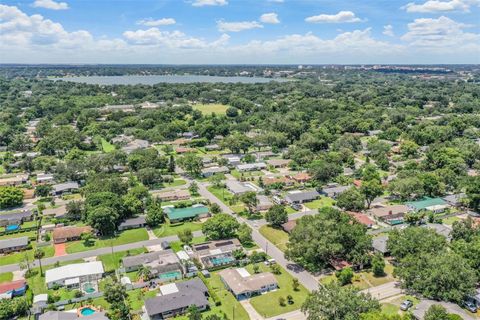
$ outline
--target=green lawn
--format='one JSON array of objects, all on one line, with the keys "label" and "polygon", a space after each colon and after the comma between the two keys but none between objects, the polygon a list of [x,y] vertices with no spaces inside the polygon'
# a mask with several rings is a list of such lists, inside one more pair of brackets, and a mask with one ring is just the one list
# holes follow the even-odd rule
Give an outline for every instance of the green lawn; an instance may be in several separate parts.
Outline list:
[{"label": "green lawn", "polygon": [[462,220],[458,217],[456,216],[452,216],[447,218],[442,219],[442,223],[448,225],[453,225],[453,223],[457,221],[461,221]]},{"label": "green lawn", "polygon": [[103,151],[107,153],[111,152],[115,150],[115,146],[106,140],[107,139],[102,138],[101,141]]},{"label": "green lawn", "polygon": [[240,202],[235,203],[237,204],[231,205],[229,204],[230,200],[234,197],[232,193],[231,193],[225,188],[218,188],[214,186],[210,186],[206,188],[209,191],[214,195],[226,205],[230,207],[235,213],[239,213],[245,211],[245,206]]},{"label": "green lawn", "polygon": [[[34,249],[30,249],[32,250],[25,250],[25,251],[8,254],[0,258],[0,266],[2,265],[17,264],[21,262],[25,259],[25,254],[27,254],[29,261],[33,261],[33,257]],[[42,249],[45,253],[45,258],[52,257],[54,254],[54,247],[52,246],[45,246],[47,247],[42,247]],[[35,249],[35,244],[33,241],[32,245]]]},{"label": "green lawn", "polygon": [[197,231],[202,229],[202,224],[199,222],[186,222],[174,224],[173,225],[171,224],[167,221],[166,223],[159,227],[153,230],[156,236],[160,238],[160,237],[164,237],[173,235],[177,235],[180,230],[190,229],[193,233],[193,231]]},{"label": "green lawn", "polygon": [[[308,292],[301,284],[298,291],[294,291],[292,285],[293,278],[287,271],[280,267],[281,273],[280,275],[275,275],[279,288],[275,291],[251,298],[250,302],[260,315],[266,318],[272,317],[299,309],[308,295]],[[284,306],[280,306],[279,302],[279,298],[282,297],[286,299],[289,294],[293,297],[293,304],[287,304]],[[266,272],[271,271],[269,267],[262,263],[258,264],[260,268],[260,272]],[[248,265],[247,270],[253,275],[253,265]]]},{"label": "green lawn", "polygon": [[[180,241],[172,241],[174,242],[170,242],[171,249],[175,252],[177,252],[183,250],[183,243]],[[191,244],[197,244],[202,243],[206,241],[206,237],[204,236],[200,236],[202,237],[194,237]]]},{"label": "green lawn", "polygon": [[289,214],[297,213],[299,211],[294,210],[292,207],[288,206],[285,207],[288,215]]},{"label": "green lawn", "polygon": [[117,237],[113,238],[96,239],[93,245],[89,246],[85,246],[85,242],[81,240],[68,243],[66,249],[67,253],[72,253],[85,251],[111,246],[111,245],[116,246],[124,244],[131,243],[148,240],[148,235],[146,229],[142,228],[137,229],[127,230],[119,234]]},{"label": "green lawn", "polygon": [[0,174],[4,174],[5,172],[5,167],[4,169],[3,165],[0,165]]},{"label": "green lawn", "polygon": [[112,254],[107,254],[98,256],[97,259],[98,260],[102,261],[104,268],[106,272],[113,271],[119,268],[122,258],[126,257],[127,256],[132,256],[147,252],[146,248],[139,248],[137,249],[136,249],[125,251],[116,252]]},{"label": "green lawn", "polygon": [[174,179],[174,181],[170,183],[163,183],[163,186],[166,187],[172,187],[181,186],[186,184],[186,181],[182,179]]},{"label": "green lawn", "polygon": [[0,240],[10,239],[14,238],[23,237],[25,236],[31,238],[36,238],[37,234],[37,231],[28,231],[26,232],[20,232],[7,234],[0,236]]},{"label": "green lawn", "polygon": [[231,171],[231,175],[235,177],[236,179],[240,180],[242,176],[246,178],[249,177],[257,177],[262,176],[265,174],[261,171],[255,171],[239,172],[239,171],[235,169]]},{"label": "green lawn", "polygon": [[11,272],[7,272],[5,273],[0,273],[0,283],[12,281],[13,277],[13,273]]},{"label": "green lawn", "polygon": [[286,244],[288,243],[289,237],[288,233],[281,229],[276,229],[271,227],[267,225],[263,225],[259,230],[261,234],[276,246],[276,247],[282,251],[286,251]]},{"label": "green lawn", "polygon": [[202,112],[202,114],[206,114],[209,115],[212,113],[221,114],[225,114],[229,106],[221,104],[196,104],[191,107],[195,110],[198,110]]},{"label": "green lawn", "polygon": [[318,199],[311,202],[305,203],[305,206],[310,209],[318,209],[324,207],[330,207],[335,204],[335,200],[331,199],[332,198],[322,196],[322,197]]}]

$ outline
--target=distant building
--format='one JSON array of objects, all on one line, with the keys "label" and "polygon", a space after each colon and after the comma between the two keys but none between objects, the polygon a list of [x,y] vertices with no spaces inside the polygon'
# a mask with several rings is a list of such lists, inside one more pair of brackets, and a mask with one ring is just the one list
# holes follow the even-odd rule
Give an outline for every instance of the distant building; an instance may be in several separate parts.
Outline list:
[{"label": "distant building", "polygon": [[198,309],[200,311],[206,310],[209,306],[208,295],[208,290],[204,283],[199,278],[177,283],[168,284],[160,287],[160,293],[157,297],[146,299],[144,308],[147,315],[151,320],[157,320],[171,318],[186,313],[190,306],[195,305]]},{"label": "distant building", "polygon": [[144,149],[148,148],[150,144],[149,143],[148,141],[139,139],[136,139],[132,141],[127,143],[126,145],[122,147],[122,150],[128,154],[136,150]]},{"label": "distant building", "polygon": [[272,166],[275,168],[282,168],[286,167],[290,164],[291,160],[289,159],[269,159],[271,160],[267,160],[267,164]]},{"label": "distant building", "polygon": [[141,228],[146,226],[146,220],[145,216],[141,216],[143,215],[128,219],[124,221],[118,226],[118,230],[121,231],[130,229]]},{"label": "distant building", "polygon": [[25,237],[17,237],[9,239],[1,240],[0,241],[0,254],[4,254],[12,252],[19,251],[27,249],[29,242],[29,241],[28,237],[24,236]]},{"label": "distant building", "polygon": [[295,191],[291,191],[287,193],[285,197],[285,201],[290,204],[299,204],[312,201],[320,197],[320,195],[316,190],[312,190],[304,191],[297,190]]},{"label": "distant building", "polygon": [[216,174],[220,173],[221,174],[228,173],[230,170],[225,166],[212,166],[214,167],[210,167],[202,169],[201,172],[203,177],[209,177]]},{"label": "distant building", "polygon": [[53,174],[47,173],[39,173],[38,175],[37,173],[36,180],[38,184],[41,184],[52,183],[55,181],[54,178]]},{"label": "distant building", "polygon": [[262,195],[258,195],[257,197],[258,203],[256,207],[256,211],[265,211],[270,209],[273,205],[272,201],[270,200],[268,196]]},{"label": "distant building", "polygon": [[79,188],[79,184],[76,182],[71,181],[71,182],[62,183],[53,185],[52,195],[59,196],[66,193],[71,193],[77,191]]},{"label": "distant building", "polygon": [[239,164],[236,166],[237,170],[241,172],[256,171],[262,170],[267,168],[267,165],[263,162],[260,162],[256,163],[251,163],[243,164]]},{"label": "distant building", "polygon": [[389,254],[389,251],[387,245],[388,239],[388,235],[379,235],[381,236],[374,237],[372,240],[372,247],[374,251],[379,253],[385,256],[385,255]]},{"label": "distant building", "polygon": [[42,211],[42,215],[45,216],[51,216],[56,218],[59,219],[65,218],[67,211],[66,205],[61,205],[61,206],[54,208],[49,208]]},{"label": "distant building", "polygon": [[454,207],[459,207],[463,206],[463,200],[467,197],[465,193],[458,193],[460,194],[456,194],[448,195],[442,198],[445,201],[451,206]]},{"label": "distant building", "polygon": [[351,216],[355,219],[355,220],[361,224],[365,225],[368,228],[372,228],[375,223],[372,219],[365,214],[364,214],[357,212],[346,212]]},{"label": "distant building", "polygon": [[20,280],[10,281],[8,282],[0,283],[0,299],[11,299],[11,298],[24,295],[27,289],[27,284],[24,278]]},{"label": "distant building", "polygon": [[26,183],[28,180],[28,175],[4,176],[6,175],[2,176],[0,176],[0,186],[19,186]]},{"label": "distant building", "polygon": [[243,183],[239,182],[235,180],[227,180],[225,185],[228,190],[234,194],[237,195],[243,194],[243,193],[255,191],[256,190]]},{"label": "distant building", "polygon": [[292,231],[296,226],[297,225],[297,221],[295,220],[290,220],[283,224],[282,223],[282,227],[284,231],[290,234]]},{"label": "distant building", "polygon": [[177,189],[179,190],[175,190],[164,192],[162,192],[154,195],[163,201],[169,201],[186,200],[190,198],[190,194],[188,190],[187,190]]},{"label": "distant building", "polygon": [[447,202],[441,198],[424,198],[424,199],[416,201],[414,201],[406,203],[406,204],[411,210],[416,212],[424,210],[431,211],[435,213],[440,213],[444,211],[451,206]]},{"label": "distant building", "polygon": [[3,214],[0,214],[0,227],[4,227],[10,225],[20,225],[24,222],[27,221],[31,221],[35,217],[36,213],[29,210],[25,210],[27,211],[21,211]]},{"label": "distant building", "polygon": [[278,283],[274,275],[269,272],[265,272],[251,275],[247,270],[243,268],[233,269],[224,269],[218,273],[227,289],[233,293],[237,300],[247,299],[253,296],[277,289],[278,287]]},{"label": "distant building", "polygon": [[321,193],[333,199],[335,199],[341,194],[351,188],[350,186],[333,186],[331,187],[327,187],[322,189]]},{"label": "distant building", "polygon": [[403,218],[406,213],[410,211],[408,207],[404,205],[389,205],[383,206],[377,205],[379,206],[372,207],[369,211],[371,214],[381,220],[393,225],[403,223]]},{"label": "distant building", "polygon": [[74,226],[66,226],[64,227],[58,227],[53,230],[52,235],[52,236],[54,243],[62,243],[70,241],[78,240],[80,239],[82,234],[87,233],[91,233],[93,229],[89,226],[78,227]]},{"label": "distant building", "polygon": [[301,172],[296,174],[290,177],[292,178],[292,179],[299,183],[305,183],[311,180],[312,177],[307,173],[305,172]]}]

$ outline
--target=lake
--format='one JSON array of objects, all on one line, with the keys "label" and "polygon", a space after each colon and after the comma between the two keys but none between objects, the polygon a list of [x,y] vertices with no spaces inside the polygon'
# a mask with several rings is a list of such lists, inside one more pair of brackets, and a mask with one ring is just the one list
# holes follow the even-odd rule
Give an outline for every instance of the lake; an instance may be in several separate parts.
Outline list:
[{"label": "lake", "polygon": [[290,81],[286,79],[278,79],[258,77],[248,77],[234,76],[230,77],[216,76],[192,75],[125,75],[123,76],[87,76],[69,77],[53,78],[49,79],[55,81],[60,80],[79,83],[106,85],[133,85],[137,84],[152,85],[159,83],[240,83],[265,83],[273,81],[280,82]]}]

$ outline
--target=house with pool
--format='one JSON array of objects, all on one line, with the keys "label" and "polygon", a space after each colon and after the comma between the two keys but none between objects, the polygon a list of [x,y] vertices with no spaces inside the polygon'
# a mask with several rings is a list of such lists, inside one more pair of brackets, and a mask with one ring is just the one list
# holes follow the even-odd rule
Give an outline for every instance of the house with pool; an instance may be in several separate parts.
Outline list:
[{"label": "house with pool", "polygon": [[209,208],[201,204],[197,204],[199,205],[194,205],[189,207],[181,208],[176,208],[172,206],[168,206],[164,207],[164,212],[167,216],[171,223],[182,222],[182,221],[199,219],[209,217],[210,213]]},{"label": "house with pool", "polygon": [[183,266],[178,257],[171,249],[146,253],[133,256],[127,256],[122,259],[122,272],[131,272],[136,271],[143,267],[147,267],[151,271],[153,276],[158,278],[163,282],[182,279],[185,271]]},{"label": "house with pool", "polygon": [[56,286],[65,287],[72,289],[81,289],[86,294],[91,294],[98,291],[98,281],[102,279],[104,272],[102,261],[93,261],[95,262],[90,262],[67,265],[47,270],[45,274],[45,281],[48,288],[50,289]]},{"label": "house with pool", "polygon": [[214,241],[208,241],[203,243],[197,244],[192,245],[193,256],[199,260],[202,264],[205,269],[213,269],[234,264],[236,260],[233,254],[234,250],[244,250],[238,239],[233,238],[231,239],[222,240]]}]

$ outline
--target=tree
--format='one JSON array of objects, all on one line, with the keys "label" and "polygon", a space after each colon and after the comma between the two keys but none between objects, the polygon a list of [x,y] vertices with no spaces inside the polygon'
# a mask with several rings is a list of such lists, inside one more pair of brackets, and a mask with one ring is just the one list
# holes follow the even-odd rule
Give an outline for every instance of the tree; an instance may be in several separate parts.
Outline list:
[{"label": "tree", "polygon": [[354,274],[352,268],[350,267],[346,267],[336,273],[336,276],[339,282],[342,286],[349,284],[351,284]]},{"label": "tree", "polygon": [[298,291],[300,286],[299,280],[297,278],[293,278],[292,281],[292,288],[294,291]]},{"label": "tree", "polygon": [[367,254],[371,247],[371,238],[367,233],[366,227],[360,224],[349,215],[333,208],[321,208],[318,215],[312,216],[304,216],[298,220],[296,226],[291,233],[289,242],[287,245],[286,256],[303,266],[309,270],[319,270],[329,265],[332,259],[343,259],[353,263],[364,263],[368,261]]},{"label": "tree", "polygon": [[243,193],[240,197],[240,201],[245,204],[245,205],[248,209],[250,213],[254,212],[258,203],[258,200],[255,192],[251,191],[252,192],[247,192]]},{"label": "tree", "polygon": [[273,205],[267,212],[265,216],[266,221],[270,223],[272,226],[276,227],[280,227],[280,226],[288,221],[288,214],[284,206],[282,205]]},{"label": "tree", "polygon": [[373,256],[371,264],[372,264],[372,270],[375,277],[381,277],[385,275],[385,270],[384,272],[385,266],[386,266],[385,261],[382,255],[378,253]]},{"label": "tree", "polygon": [[65,217],[70,220],[75,221],[81,220],[84,216],[85,214],[84,202],[82,201],[71,201],[66,204],[66,213]]},{"label": "tree", "polygon": [[421,197],[425,194],[424,193],[423,184],[418,177],[408,177],[406,178],[402,178],[393,180],[388,186],[389,191],[395,196],[399,198],[399,199],[403,201],[410,200]]},{"label": "tree", "polygon": [[235,218],[227,214],[222,213],[213,216],[205,222],[202,226],[202,230],[205,236],[209,239],[213,240],[217,240],[231,238],[235,237],[237,230],[240,225]]},{"label": "tree", "polygon": [[110,305],[108,314],[109,318],[113,320],[117,320],[130,319],[130,309],[125,302],[128,296],[126,290],[125,286],[120,283],[116,278],[111,278],[105,283],[104,294],[104,298]]},{"label": "tree", "polygon": [[470,209],[471,208],[476,211],[480,211],[480,176],[475,176],[477,177],[471,177],[468,182],[466,186],[466,192],[468,199]]},{"label": "tree", "polygon": [[29,308],[29,305],[26,299],[22,297],[19,297],[14,299],[0,299],[0,319],[3,320],[14,319],[20,316],[26,315]]},{"label": "tree", "polygon": [[148,187],[152,187],[162,182],[162,177],[161,173],[158,169],[150,167],[146,167],[141,169],[137,171],[137,177],[139,181],[143,184]]},{"label": "tree", "polygon": [[383,194],[383,189],[379,181],[375,179],[376,180],[371,180],[363,181],[361,187],[360,186],[360,191],[364,196],[367,203],[367,208],[370,208],[370,206],[373,200],[377,197]]},{"label": "tree", "polygon": [[393,257],[398,260],[400,260],[409,255],[425,254],[438,252],[442,250],[447,246],[446,239],[442,236],[438,234],[432,229],[420,227],[409,227],[402,230],[396,229],[390,232],[387,244],[388,249]]},{"label": "tree", "polygon": [[426,312],[424,316],[424,320],[450,320],[449,315],[447,311],[443,306],[433,304],[435,305],[430,306],[428,310]]},{"label": "tree", "polygon": [[466,219],[459,221],[455,221],[452,226],[452,230],[451,234],[452,240],[459,240],[463,239],[467,242],[469,242],[473,240],[475,236],[480,236],[480,227],[476,227],[472,218],[470,216]]},{"label": "tree", "polygon": [[45,197],[49,196],[52,190],[52,186],[50,185],[37,185],[35,189],[35,195],[38,197]]},{"label": "tree", "polygon": [[361,314],[380,310],[380,305],[378,301],[374,299],[368,294],[360,293],[359,290],[352,286],[341,286],[334,281],[323,286],[320,286],[318,290],[311,293],[307,298],[301,309],[306,314],[308,320],[316,320],[320,319],[325,320],[354,320],[359,319]]},{"label": "tree", "polygon": [[210,206],[210,212],[213,214],[217,214],[221,212],[221,210],[220,206],[216,203],[212,203]]},{"label": "tree", "polygon": [[237,237],[239,240],[243,245],[247,244],[251,244],[253,242],[252,235],[252,231],[250,227],[245,223],[242,223],[239,227],[237,231]]},{"label": "tree", "polygon": [[238,109],[234,107],[228,107],[226,111],[226,115],[231,118],[237,117],[238,115]]},{"label": "tree", "polygon": [[118,221],[118,215],[113,208],[100,206],[91,210],[88,214],[87,222],[93,228],[99,231],[100,234],[104,236],[109,235],[113,235],[116,229]]},{"label": "tree", "polygon": [[200,311],[196,305],[193,304],[188,308],[187,313],[188,311],[188,319],[191,320],[202,320],[202,315]]},{"label": "tree", "polygon": [[43,272],[41,260],[44,258],[45,254],[45,253],[42,249],[36,248],[34,252],[34,258],[38,260],[39,264],[40,272],[41,276],[43,276]]},{"label": "tree", "polygon": [[160,225],[164,220],[165,218],[163,210],[161,206],[161,201],[157,200],[154,200],[147,208],[146,223],[151,227]]},{"label": "tree", "polygon": [[199,189],[198,184],[194,181],[190,184],[189,189],[190,193],[195,196],[198,195],[198,191]]},{"label": "tree", "polygon": [[145,281],[145,282],[150,280],[152,277],[152,272],[149,267],[143,266],[137,271],[137,276]]},{"label": "tree", "polygon": [[178,232],[178,236],[181,242],[188,245],[189,244],[191,243],[193,239],[193,235],[191,229],[183,229]]},{"label": "tree", "polygon": [[413,158],[417,157],[418,153],[419,146],[413,141],[409,140],[404,140],[400,145],[400,151],[403,157],[408,158]]},{"label": "tree", "polygon": [[203,164],[202,159],[193,153],[188,153],[181,157],[177,160],[179,165],[190,175],[194,177],[198,176],[201,174],[201,170],[203,166]]},{"label": "tree", "polygon": [[345,210],[352,211],[360,211],[364,209],[365,205],[365,196],[356,188],[353,187],[343,192],[337,197],[336,201],[336,205],[341,208]]},{"label": "tree", "polygon": [[11,186],[0,186],[0,209],[3,209],[21,205],[23,202],[24,193],[23,192],[20,188]]}]

